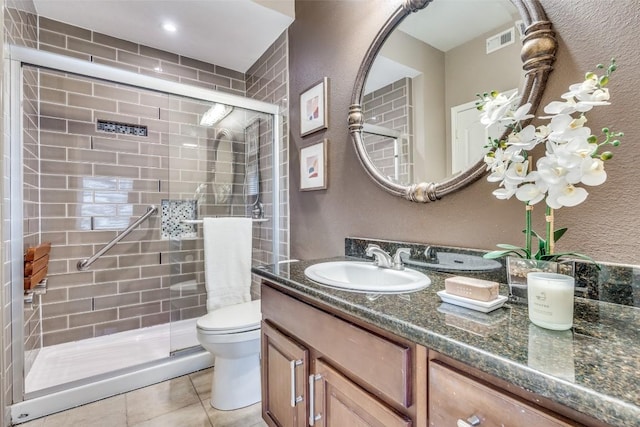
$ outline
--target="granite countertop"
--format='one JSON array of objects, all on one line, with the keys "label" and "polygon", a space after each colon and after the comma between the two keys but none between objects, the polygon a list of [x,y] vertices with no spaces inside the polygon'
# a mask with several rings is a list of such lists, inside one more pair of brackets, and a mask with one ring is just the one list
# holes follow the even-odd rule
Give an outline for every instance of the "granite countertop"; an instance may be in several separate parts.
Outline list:
[{"label": "granite countertop", "polygon": [[[435,292],[444,289],[444,279],[453,275],[424,270],[433,283],[426,289],[405,295],[383,295],[372,299],[364,294],[338,290],[320,285],[306,278],[304,274],[305,267],[319,262],[342,260],[360,260],[356,258],[340,257],[335,258],[256,267],[252,270],[255,274],[273,281],[309,299],[318,301],[393,333],[446,355],[528,390],[614,426],[635,427],[640,426],[640,309],[614,304],[576,298],[573,329],[569,331],[557,332],[540,328],[530,323],[526,306],[508,303],[498,310],[485,314],[441,302]],[[507,295],[507,285],[501,285],[500,294]]]}]

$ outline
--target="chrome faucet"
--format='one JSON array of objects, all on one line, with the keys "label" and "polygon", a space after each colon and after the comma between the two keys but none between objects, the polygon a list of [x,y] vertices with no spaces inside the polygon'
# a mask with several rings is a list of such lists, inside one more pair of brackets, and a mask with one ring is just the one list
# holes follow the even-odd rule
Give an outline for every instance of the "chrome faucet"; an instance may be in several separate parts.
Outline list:
[{"label": "chrome faucet", "polygon": [[436,249],[430,246],[427,246],[424,251],[424,255],[428,263],[439,263],[439,261]]},{"label": "chrome faucet", "polygon": [[374,244],[369,244],[365,251],[366,256],[370,257],[374,257],[374,264],[382,268],[392,268],[393,262],[391,255],[383,250],[378,245]]},{"label": "chrome faucet", "polygon": [[401,256],[404,254],[408,256],[410,256],[411,252],[411,248],[398,248],[395,253],[393,257],[393,267],[391,267],[395,270],[404,270],[404,264]]},{"label": "chrome faucet", "polygon": [[375,244],[369,244],[366,249],[365,254],[370,257],[374,257],[374,264],[382,268],[389,268],[395,270],[404,270],[404,265],[401,256],[403,254],[410,255],[410,248],[401,248],[397,249],[393,257]]}]

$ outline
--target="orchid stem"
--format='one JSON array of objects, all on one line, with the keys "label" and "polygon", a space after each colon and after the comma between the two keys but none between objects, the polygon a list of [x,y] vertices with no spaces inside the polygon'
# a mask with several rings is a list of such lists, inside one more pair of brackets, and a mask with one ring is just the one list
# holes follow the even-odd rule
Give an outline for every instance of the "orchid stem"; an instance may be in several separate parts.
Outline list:
[{"label": "orchid stem", "polygon": [[546,234],[547,238],[545,244],[545,254],[549,255],[553,254],[554,250],[555,243],[554,238],[554,215],[553,210],[548,205],[546,208]]},{"label": "orchid stem", "polygon": [[527,256],[532,259],[532,214],[533,206],[528,204],[527,203],[525,214],[526,222],[525,227],[526,243],[525,241]]}]

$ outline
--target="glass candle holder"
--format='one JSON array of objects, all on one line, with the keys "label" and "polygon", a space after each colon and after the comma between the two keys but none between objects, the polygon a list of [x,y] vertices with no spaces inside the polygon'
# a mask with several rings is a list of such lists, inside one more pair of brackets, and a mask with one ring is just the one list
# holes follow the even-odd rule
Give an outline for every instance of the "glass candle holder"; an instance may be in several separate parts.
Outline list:
[{"label": "glass candle holder", "polygon": [[571,328],[573,324],[574,294],[575,281],[574,277],[566,275],[554,273],[536,272],[531,272],[527,274],[528,304],[529,318],[532,323],[541,327],[553,330],[567,330]]}]

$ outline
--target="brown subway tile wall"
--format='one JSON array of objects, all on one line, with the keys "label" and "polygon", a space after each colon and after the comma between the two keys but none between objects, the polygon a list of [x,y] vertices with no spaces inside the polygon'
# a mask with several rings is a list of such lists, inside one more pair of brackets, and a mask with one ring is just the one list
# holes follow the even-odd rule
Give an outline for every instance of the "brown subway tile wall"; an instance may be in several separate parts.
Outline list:
[{"label": "brown subway tile wall", "polygon": [[[282,232],[279,259],[274,259],[272,244],[272,222],[254,224],[253,233],[253,264],[271,264],[289,258],[288,197],[288,134],[288,101],[289,97],[288,78],[288,34],[286,30],[247,72],[246,77],[247,97],[279,105],[281,109],[280,150],[278,154],[280,161],[280,225],[287,225],[286,229],[281,228]],[[273,208],[271,201],[273,188],[272,177],[272,170],[273,146],[269,143],[263,144],[263,141],[270,141],[266,134],[261,140],[260,181],[261,193],[266,217],[273,220]],[[259,279],[253,276],[252,294],[254,298],[258,298],[260,294]],[[271,133],[270,127],[267,132]]]},{"label": "brown subway tile wall", "polygon": [[[151,204],[160,205],[163,199],[189,200],[195,197],[195,190],[201,184],[210,182],[200,201],[200,215],[245,214],[244,187],[244,123],[256,114],[238,111],[227,126],[228,143],[219,140],[218,130],[198,126],[200,116],[209,109],[209,104],[183,98],[176,103],[164,102],[164,120],[160,108],[140,105],[141,98],[152,99],[151,92],[114,85],[114,99],[109,98],[109,84],[49,71],[40,71],[42,89],[64,88],[66,103],[45,111],[57,126],[49,126],[40,144],[41,171],[54,179],[43,181],[42,212],[52,216],[42,216],[42,237],[64,230],[64,235],[53,244],[52,261],[57,263],[57,271],[50,273],[50,288],[68,288],[67,301],[53,301],[46,295],[41,309],[50,327],[44,334],[44,345],[60,343],[67,339],[85,337],[88,327],[93,327],[93,336],[119,331],[140,327],[154,319],[169,318],[162,313],[169,310],[172,320],[184,319],[191,315],[202,313],[206,302],[204,286],[198,288],[199,294],[184,296],[170,292],[169,285],[188,280],[204,281],[202,244],[186,244],[190,249],[173,251],[169,242],[161,240],[159,217],[153,217],[97,262],[86,272],[76,272],[76,261],[97,251]],[[145,116],[157,118],[146,122],[153,138],[113,135],[97,132],[94,120],[115,111],[130,123],[139,124]],[[115,293],[98,296],[73,290],[115,281],[119,285]],[[94,312],[117,308],[117,317],[106,322]],[[131,290],[136,282],[144,283],[145,290]],[[50,325],[69,329],[65,334]],[[67,321],[51,322],[59,317],[68,317]],[[118,150],[104,149],[118,143]],[[270,136],[269,126],[265,126],[265,137]],[[100,97],[93,96],[97,86]],[[196,147],[184,147],[185,142]],[[238,195],[225,193],[228,189]],[[124,95],[128,102],[120,101]]]},{"label": "brown subway tile wall", "polygon": [[398,182],[407,184],[413,182],[412,172],[413,166],[412,154],[410,149],[413,136],[409,133],[410,129],[410,120],[412,116],[411,79],[404,78],[363,96],[363,111],[366,123],[401,132],[401,136],[398,140],[399,169],[396,171],[394,160],[395,158],[394,139],[365,132],[363,140],[369,155],[375,166],[386,176],[397,177]]}]

